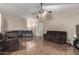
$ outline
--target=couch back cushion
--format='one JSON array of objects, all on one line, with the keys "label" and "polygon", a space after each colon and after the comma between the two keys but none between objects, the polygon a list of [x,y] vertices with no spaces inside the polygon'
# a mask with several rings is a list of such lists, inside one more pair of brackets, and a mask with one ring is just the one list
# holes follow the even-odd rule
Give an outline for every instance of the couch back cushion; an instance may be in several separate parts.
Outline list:
[{"label": "couch back cushion", "polygon": [[47,34],[50,35],[58,35],[59,36],[66,35],[68,34],[64,31],[47,31]]}]

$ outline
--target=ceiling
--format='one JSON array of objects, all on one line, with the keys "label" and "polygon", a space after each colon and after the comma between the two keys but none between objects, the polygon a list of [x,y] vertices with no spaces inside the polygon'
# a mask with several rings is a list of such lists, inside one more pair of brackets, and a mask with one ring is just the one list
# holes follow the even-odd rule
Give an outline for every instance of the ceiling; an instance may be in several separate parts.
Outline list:
[{"label": "ceiling", "polygon": [[[27,15],[30,15],[31,13],[38,12],[40,8],[40,3],[0,3],[0,12],[5,15],[13,15],[23,17]],[[59,12],[73,10],[79,10],[79,4],[75,3],[77,4],[72,3],[68,4],[70,3],[43,3],[43,8],[47,10],[50,10],[54,12]]]}]

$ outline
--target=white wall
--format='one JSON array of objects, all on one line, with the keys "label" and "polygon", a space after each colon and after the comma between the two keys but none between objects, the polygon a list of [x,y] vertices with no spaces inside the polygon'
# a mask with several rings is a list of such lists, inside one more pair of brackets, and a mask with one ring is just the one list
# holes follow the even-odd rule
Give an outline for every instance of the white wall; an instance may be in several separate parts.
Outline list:
[{"label": "white wall", "polygon": [[17,30],[26,30],[26,20],[25,19],[14,16],[9,16],[11,15],[7,16],[4,16],[4,31]]},{"label": "white wall", "polygon": [[4,30],[3,27],[4,24],[3,23],[4,21],[3,16],[4,15],[0,14],[0,31],[2,34]]},{"label": "white wall", "polygon": [[1,33],[1,29],[2,25],[1,27],[2,23],[1,14],[0,15],[0,31]]}]

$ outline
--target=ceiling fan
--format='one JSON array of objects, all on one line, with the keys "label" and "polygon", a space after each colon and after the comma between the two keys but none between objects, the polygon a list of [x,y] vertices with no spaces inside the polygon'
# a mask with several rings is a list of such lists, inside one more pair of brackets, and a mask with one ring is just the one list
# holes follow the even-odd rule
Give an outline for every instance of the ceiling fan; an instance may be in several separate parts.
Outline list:
[{"label": "ceiling fan", "polygon": [[[43,3],[40,3],[41,9],[40,8],[39,13],[42,13],[47,10],[43,10]],[[52,11],[47,11],[48,13],[52,13]]]},{"label": "ceiling fan", "polygon": [[51,15],[52,11],[48,11],[44,9],[43,8],[43,3],[40,3],[41,8],[40,9],[38,13],[34,13],[34,14],[38,14],[37,17],[37,18],[41,18],[49,16],[50,13]]}]

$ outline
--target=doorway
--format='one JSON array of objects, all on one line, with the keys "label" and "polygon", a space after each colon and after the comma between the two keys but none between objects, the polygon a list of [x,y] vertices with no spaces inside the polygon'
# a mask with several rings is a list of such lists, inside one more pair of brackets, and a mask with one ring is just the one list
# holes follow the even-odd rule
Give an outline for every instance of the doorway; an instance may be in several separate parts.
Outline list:
[{"label": "doorway", "polygon": [[43,36],[44,31],[43,30],[43,23],[42,22],[38,22],[36,25],[36,29],[35,33],[36,31],[36,36]]}]

